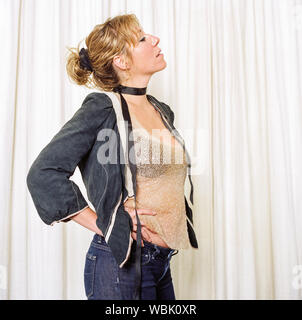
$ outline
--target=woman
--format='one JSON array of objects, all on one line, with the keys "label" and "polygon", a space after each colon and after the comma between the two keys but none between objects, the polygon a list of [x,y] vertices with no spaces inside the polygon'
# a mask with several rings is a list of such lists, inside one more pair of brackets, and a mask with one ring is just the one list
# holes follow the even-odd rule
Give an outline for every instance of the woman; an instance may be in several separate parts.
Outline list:
[{"label": "woman", "polygon": [[[198,247],[193,227],[192,211],[184,195],[184,183],[190,163],[181,137],[173,126],[174,114],[169,106],[146,94],[147,85],[152,75],[167,66],[158,46],[159,38],[144,33],[135,14],[117,16],[94,28],[86,40],[87,49],[71,50],[67,63],[67,72],[70,78],[78,84],[96,88],[102,91],[89,93],[74,116],[61,129],[41,152],[30,168],[27,178],[27,184],[37,210],[42,220],[46,223],[52,225],[56,222],[73,220],[95,233],[86,257],[84,276],[85,290],[88,299],[115,299],[126,300],[137,299],[160,300],[174,300],[175,295],[170,270],[170,258],[181,248]],[[77,165],[80,169],[89,200],[93,204],[95,211],[91,209],[75,183],[69,179]],[[193,187],[190,175],[191,190],[190,199],[193,204]]]}]

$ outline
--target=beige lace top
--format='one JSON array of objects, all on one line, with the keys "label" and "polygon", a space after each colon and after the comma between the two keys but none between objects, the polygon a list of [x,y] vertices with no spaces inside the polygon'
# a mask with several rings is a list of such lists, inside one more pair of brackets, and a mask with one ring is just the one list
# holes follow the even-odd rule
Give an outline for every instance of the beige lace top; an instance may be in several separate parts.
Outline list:
[{"label": "beige lace top", "polygon": [[158,215],[140,215],[140,221],[144,222],[151,231],[158,233],[167,245],[173,249],[185,249],[190,247],[190,243],[187,229],[186,214],[184,198],[184,186],[187,170],[187,163],[185,153],[182,146],[172,135],[168,129],[163,130],[157,129],[153,130],[151,134],[139,124],[136,118],[132,118],[132,123],[135,124],[133,131],[133,137],[137,170],[137,193],[136,197],[137,201],[137,209],[143,208],[148,209],[155,210]]}]

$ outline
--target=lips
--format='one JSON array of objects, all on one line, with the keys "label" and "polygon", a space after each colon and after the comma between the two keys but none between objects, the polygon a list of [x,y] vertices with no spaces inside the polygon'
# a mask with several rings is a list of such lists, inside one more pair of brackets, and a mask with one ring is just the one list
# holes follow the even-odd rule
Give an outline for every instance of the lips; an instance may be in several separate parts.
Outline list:
[{"label": "lips", "polygon": [[155,56],[158,57],[161,52],[161,50],[159,50],[157,55]]}]

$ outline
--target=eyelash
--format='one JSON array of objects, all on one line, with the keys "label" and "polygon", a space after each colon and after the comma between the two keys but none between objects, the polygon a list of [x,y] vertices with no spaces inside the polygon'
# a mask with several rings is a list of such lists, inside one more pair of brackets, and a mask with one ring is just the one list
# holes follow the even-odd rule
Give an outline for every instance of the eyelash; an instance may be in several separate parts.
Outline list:
[{"label": "eyelash", "polygon": [[144,37],[139,41],[144,41],[145,39],[145,37]]}]

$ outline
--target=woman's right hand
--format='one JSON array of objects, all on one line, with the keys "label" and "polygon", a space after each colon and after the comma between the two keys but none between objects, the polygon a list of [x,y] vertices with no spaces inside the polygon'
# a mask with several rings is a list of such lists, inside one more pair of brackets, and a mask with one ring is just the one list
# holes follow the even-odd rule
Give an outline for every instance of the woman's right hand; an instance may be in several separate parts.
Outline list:
[{"label": "woman's right hand", "polygon": [[[131,217],[133,224],[133,230],[131,233],[131,235],[134,240],[136,240],[137,224],[137,222],[135,210],[136,209],[124,206],[124,209],[128,212]],[[142,247],[144,246],[143,241],[144,240],[151,242],[150,241],[150,237],[149,233],[152,231],[146,227],[144,222],[140,221],[141,225]],[[137,214],[140,215],[152,215],[152,216],[156,215],[156,212],[154,210],[148,209],[137,209]]]}]

